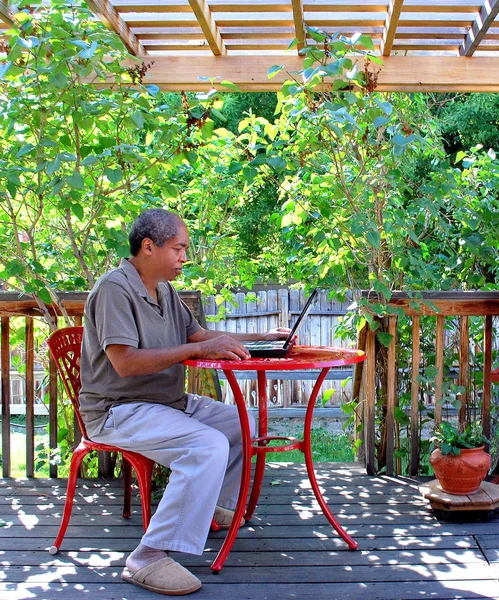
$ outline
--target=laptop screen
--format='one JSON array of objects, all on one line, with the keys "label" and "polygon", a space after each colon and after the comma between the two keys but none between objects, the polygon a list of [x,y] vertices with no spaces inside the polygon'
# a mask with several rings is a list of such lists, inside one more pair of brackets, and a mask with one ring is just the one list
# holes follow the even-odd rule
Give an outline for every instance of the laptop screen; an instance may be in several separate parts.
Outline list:
[{"label": "laptop screen", "polygon": [[313,300],[314,300],[318,292],[317,287],[312,292],[300,314],[284,343],[284,349],[288,346],[292,340],[296,332],[301,325],[304,319],[306,318],[312,307]]}]

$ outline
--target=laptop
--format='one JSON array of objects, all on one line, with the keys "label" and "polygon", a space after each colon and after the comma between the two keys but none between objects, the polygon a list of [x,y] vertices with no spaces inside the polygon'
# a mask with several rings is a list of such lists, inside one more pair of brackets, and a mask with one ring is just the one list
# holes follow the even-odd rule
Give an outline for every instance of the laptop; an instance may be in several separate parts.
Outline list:
[{"label": "laptop", "polygon": [[312,306],[313,301],[319,291],[316,287],[310,296],[289,334],[285,340],[265,341],[246,341],[243,344],[252,357],[284,357],[290,351],[294,344],[294,337],[310,311]]}]

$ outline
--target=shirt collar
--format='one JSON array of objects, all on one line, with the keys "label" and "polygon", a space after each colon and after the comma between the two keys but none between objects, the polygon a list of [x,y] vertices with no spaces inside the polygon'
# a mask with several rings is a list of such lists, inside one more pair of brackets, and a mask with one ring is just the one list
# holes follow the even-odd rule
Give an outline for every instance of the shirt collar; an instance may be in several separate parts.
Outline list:
[{"label": "shirt collar", "polygon": [[118,267],[123,270],[124,273],[131,285],[139,295],[146,299],[151,304],[157,305],[156,301],[150,296],[138,272],[131,262],[127,258],[122,258]]}]

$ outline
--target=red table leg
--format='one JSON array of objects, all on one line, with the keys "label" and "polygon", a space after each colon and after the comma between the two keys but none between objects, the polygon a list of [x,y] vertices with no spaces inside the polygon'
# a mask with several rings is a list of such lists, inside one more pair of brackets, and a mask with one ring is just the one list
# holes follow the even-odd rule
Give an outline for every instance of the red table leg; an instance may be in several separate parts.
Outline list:
[{"label": "red table leg", "polygon": [[237,504],[232,522],[221,548],[211,567],[213,572],[220,572],[236,538],[238,531],[240,522],[243,516],[244,511],[249,489],[251,476],[251,447],[250,426],[245,401],[233,371],[224,371],[226,377],[233,392],[240,420],[241,428],[243,457],[242,455],[242,465],[241,484]]},{"label": "red table leg", "polygon": [[313,463],[311,443],[311,431],[314,406],[321,386],[330,368],[323,369],[313,388],[308,404],[306,414],[304,428],[303,450],[305,457],[306,466],[309,479],[316,498],[324,514],[330,523],[340,536],[348,545],[351,550],[357,549],[358,543],[349,536],[333,515],[324,499],[317,482]]},{"label": "red table leg", "polygon": [[[267,389],[267,380],[265,371],[257,371],[258,389],[258,409],[259,413],[258,428],[258,437],[262,438],[267,436],[268,432]],[[259,498],[262,486],[265,467],[266,455],[265,451],[257,454],[253,484],[251,493],[246,510],[245,517],[246,520],[251,520],[254,511]],[[264,442],[259,442],[259,445],[265,445]]]}]

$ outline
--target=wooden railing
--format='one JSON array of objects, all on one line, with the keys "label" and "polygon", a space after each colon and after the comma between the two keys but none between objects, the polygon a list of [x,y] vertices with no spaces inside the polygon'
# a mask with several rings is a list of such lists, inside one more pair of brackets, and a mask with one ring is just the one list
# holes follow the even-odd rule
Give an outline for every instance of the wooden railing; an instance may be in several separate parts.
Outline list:
[{"label": "wooden railing", "polygon": [[[2,422],[2,473],[5,478],[11,476],[12,457],[11,452],[11,418],[10,403],[12,349],[20,344],[20,336],[16,334],[16,344],[12,343],[11,337],[12,329],[12,319],[19,317],[24,320],[23,348],[25,369],[26,415],[25,425],[26,439],[26,477],[35,476],[35,379],[34,374],[35,356],[46,363],[48,375],[48,425],[50,450],[58,447],[57,432],[58,398],[57,374],[54,362],[50,359],[43,341],[50,333],[48,326],[43,320],[37,303],[29,297],[13,293],[0,292],[0,319],[1,325],[0,344],[1,392]],[[60,307],[47,307],[58,325],[65,326],[70,324],[81,325],[87,292],[59,292]],[[201,323],[205,322],[200,293],[196,291],[181,291],[181,296]],[[49,466],[49,477],[57,477],[57,465],[50,461]],[[196,382],[195,373],[190,373],[190,386],[195,391]],[[105,457],[100,456],[100,473],[105,474]],[[78,432],[75,432],[75,439],[78,439]]]},{"label": "wooden railing", "polygon": [[[420,323],[429,316],[434,322],[434,363],[438,370],[434,385],[433,404],[437,424],[442,417],[441,404],[444,375],[445,326],[450,321],[458,319],[460,335],[456,382],[466,390],[460,397],[459,421],[463,422],[469,403],[470,334],[469,327],[472,317],[480,317],[483,321],[483,339],[480,343],[483,354],[483,384],[479,395],[485,434],[490,435],[491,395],[490,371],[492,366],[493,316],[499,315],[499,292],[467,292],[451,293],[436,292],[426,294],[416,307],[405,294],[394,294],[391,304],[400,308],[412,319],[412,360],[410,368],[410,393],[411,397],[409,438],[410,448],[410,473],[416,474],[419,470],[421,438],[420,433],[420,405],[421,387],[418,378],[427,359],[421,351]],[[10,388],[10,372],[12,348],[11,330],[19,327],[11,321],[16,317],[22,317],[26,390],[26,476],[35,476],[35,387],[34,368],[37,355],[46,361],[48,379],[49,447],[57,448],[57,416],[58,412],[57,379],[55,367],[48,359],[43,343],[36,348],[37,340],[45,338],[50,332],[41,318],[39,308],[33,300],[26,296],[0,292],[1,347],[0,352],[2,407],[2,471],[4,478],[11,475]],[[377,354],[379,350],[374,331],[366,331],[365,339],[358,342],[366,350],[367,360],[357,371],[353,385],[354,396],[359,396],[363,412],[363,455],[368,473],[374,474],[378,468],[376,457],[378,429],[376,415],[377,392],[379,381]],[[400,328],[397,316],[391,316],[388,327],[393,336],[386,358],[386,403],[383,414],[386,438],[386,472],[393,475],[401,472],[400,464],[394,457],[394,450],[399,447],[399,426],[395,417],[400,395],[399,342]],[[60,293],[62,310],[51,310],[61,327],[66,325],[69,318],[75,325],[82,322],[83,308],[87,293],[68,293]],[[199,320],[204,320],[199,292],[181,292],[182,296],[195,312]],[[197,381],[196,374],[190,373],[190,388],[196,392]],[[51,477],[57,476],[57,466],[50,463],[49,472]],[[19,345],[20,336],[17,332],[15,343]]]},{"label": "wooden railing", "polygon": [[[467,412],[470,408],[470,394],[472,386],[477,387],[470,379],[471,368],[470,349],[481,354],[480,366],[483,373],[480,389],[475,391],[475,406],[477,396],[484,433],[488,438],[491,433],[491,373],[493,358],[493,317],[499,314],[499,292],[468,291],[464,292],[424,292],[419,299],[409,298],[407,294],[395,293],[390,301],[391,306],[401,308],[406,316],[411,317],[411,345],[410,383],[409,474],[417,475],[420,467],[421,427],[420,422],[421,385],[420,381],[423,365],[429,364],[421,348],[421,320],[430,317],[434,326],[433,347],[430,352],[436,372],[433,389],[432,408],[434,412],[434,424],[438,425],[442,419],[442,400],[444,377],[444,360],[446,328],[451,322],[458,333],[458,360],[454,367],[457,371],[457,383],[463,390],[459,395],[459,406],[456,417],[460,425],[465,424]],[[379,466],[376,460],[380,443],[380,432],[376,424],[377,401],[379,401],[380,373],[384,368],[380,360],[380,346],[376,339],[376,331],[366,330],[365,340],[366,360],[360,367],[363,379],[359,385],[359,395],[363,411],[363,435],[365,463],[368,474],[376,473]],[[399,342],[400,327],[398,316],[389,316],[388,321],[388,332],[393,336],[383,362],[386,366],[386,391],[382,417],[386,442],[386,473],[390,475],[401,473],[400,462],[395,459],[395,450],[399,447],[399,428],[396,418],[396,409],[399,404],[400,387]],[[471,317],[480,317],[482,334],[479,341],[470,338]]]}]

